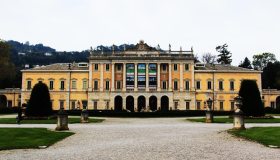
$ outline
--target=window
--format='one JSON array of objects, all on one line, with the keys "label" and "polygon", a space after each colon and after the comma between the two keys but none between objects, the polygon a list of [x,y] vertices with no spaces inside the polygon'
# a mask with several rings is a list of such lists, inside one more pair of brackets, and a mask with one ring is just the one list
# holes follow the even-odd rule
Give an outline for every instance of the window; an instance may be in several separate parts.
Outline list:
[{"label": "window", "polygon": [[223,110],[224,108],[224,106],[223,103],[224,105],[223,101],[220,101],[220,110]]},{"label": "window", "polygon": [[109,64],[106,64],[106,71],[109,71],[110,67],[109,68]]},{"label": "window", "polygon": [[60,89],[63,90],[65,89],[65,83],[66,82],[62,81],[60,83]]},{"label": "window", "polygon": [[98,81],[96,79],[94,82],[94,90],[98,90]]},{"label": "window", "polygon": [[12,101],[10,100],[8,100],[7,105],[8,108],[11,108],[12,106]]},{"label": "window", "polygon": [[223,81],[219,81],[219,90],[223,90]]},{"label": "window", "polygon": [[189,64],[185,64],[185,71],[188,71],[189,69]]},{"label": "window", "polygon": [[106,81],[105,88],[107,90],[109,90],[109,81]]},{"label": "window", "polygon": [[229,102],[231,103],[231,110],[234,110],[235,106],[234,108],[235,104],[234,101]]},{"label": "window", "polygon": [[121,89],[121,81],[117,81],[117,89]]},{"label": "window", "polygon": [[27,81],[27,89],[30,90],[31,88],[31,81],[29,81],[31,80]]},{"label": "window", "polygon": [[196,81],[196,89],[201,89],[200,86],[200,81]]},{"label": "window", "polygon": [[109,101],[106,101],[106,109],[109,110]]},{"label": "window", "polygon": [[87,80],[83,80],[83,89],[87,89]]},{"label": "window", "polygon": [[177,100],[174,104],[174,107],[176,111],[178,108],[178,103]]},{"label": "window", "polygon": [[174,81],[174,90],[178,90],[178,81]]},{"label": "window", "polygon": [[64,101],[62,99],[60,102],[60,109],[64,109]]},{"label": "window", "polygon": [[271,108],[275,108],[276,110],[275,103],[276,102],[271,102],[270,106]]},{"label": "window", "polygon": [[163,89],[167,89],[166,81],[162,81],[162,87]]},{"label": "window", "polygon": [[117,71],[121,71],[121,65],[119,63],[117,66]]},{"label": "window", "polygon": [[177,65],[178,64],[174,64],[174,71],[177,71],[178,70]]},{"label": "window", "polygon": [[165,64],[162,65],[162,70],[165,71],[167,71],[167,65]]},{"label": "window", "polygon": [[189,85],[189,81],[185,81],[185,89],[188,90],[190,89]]},{"label": "window", "polygon": [[190,108],[190,102],[188,100],[186,103],[186,110],[189,110]]},{"label": "window", "polygon": [[207,89],[210,90],[212,89],[212,85],[211,81],[208,81],[207,84]]},{"label": "window", "polygon": [[230,90],[232,90],[233,92],[234,88],[234,81],[230,81]]},{"label": "window", "polygon": [[76,80],[73,80],[72,83],[72,89],[76,89],[77,87],[76,82],[77,84]]},{"label": "window", "polygon": [[94,110],[97,110],[97,101],[93,101]]},{"label": "window", "polygon": [[94,66],[94,70],[97,71],[98,71],[98,64],[95,64]]},{"label": "window", "polygon": [[201,102],[200,101],[196,102],[197,104],[197,110],[200,110],[201,106]]},{"label": "window", "polygon": [[75,108],[75,101],[72,101],[71,104],[71,109],[74,110]]},{"label": "window", "polygon": [[54,81],[50,81],[49,84],[50,91],[51,90],[55,89],[54,88]]}]

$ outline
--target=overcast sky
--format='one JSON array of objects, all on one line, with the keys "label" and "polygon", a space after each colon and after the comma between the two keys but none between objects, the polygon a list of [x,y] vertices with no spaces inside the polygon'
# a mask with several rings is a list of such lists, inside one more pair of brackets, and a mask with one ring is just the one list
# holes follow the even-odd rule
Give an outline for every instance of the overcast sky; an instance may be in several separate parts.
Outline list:
[{"label": "overcast sky", "polygon": [[264,52],[271,52],[275,54],[280,61],[280,0],[0,0],[1,21],[0,28],[0,38],[6,40],[16,40],[22,42],[28,41],[32,44],[41,43],[54,48],[59,51],[81,51],[101,44],[106,45],[129,43],[135,44],[141,39],[153,47],[159,45],[164,49],[168,49],[169,42],[174,50],[179,50],[180,46],[185,50],[189,50],[193,45],[194,52],[200,55],[206,52],[210,52],[216,55],[215,46],[227,43],[229,47],[228,49],[233,53],[233,64],[236,65],[247,56],[251,60],[253,55]]}]

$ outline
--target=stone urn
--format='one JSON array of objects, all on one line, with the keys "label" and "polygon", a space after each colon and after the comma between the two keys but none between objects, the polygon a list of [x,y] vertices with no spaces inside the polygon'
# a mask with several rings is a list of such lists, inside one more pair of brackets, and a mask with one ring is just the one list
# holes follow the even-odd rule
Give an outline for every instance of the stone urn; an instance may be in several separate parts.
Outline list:
[{"label": "stone urn", "polygon": [[81,123],[89,123],[89,114],[87,109],[83,109],[81,113]]},{"label": "stone urn", "polygon": [[245,126],[244,118],[244,114],[242,110],[240,109],[242,105],[242,97],[238,96],[234,98],[236,107],[236,109],[233,115],[233,129],[241,130],[246,129]]},{"label": "stone urn", "polygon": [[213,123],[213,113],[211,108],[212,106],[213,100],[211,100],[210,98],[205,102],[207,102],[207,106],[208,106],[206,110],[206,114],[205,121],[207,123]]},{"label": "stone urn", "polygon": [[57,128],[56,126],[55,130],[60,131],[65,130],[69,130],[68,125],[68,115],[62,107],[57,114]]}]

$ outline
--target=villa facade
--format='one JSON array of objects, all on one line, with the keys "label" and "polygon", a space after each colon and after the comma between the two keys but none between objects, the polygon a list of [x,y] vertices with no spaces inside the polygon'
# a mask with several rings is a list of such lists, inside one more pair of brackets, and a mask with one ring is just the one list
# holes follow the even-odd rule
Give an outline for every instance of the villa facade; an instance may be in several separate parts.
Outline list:
[{"label": "villa facade", "polygon": [[262,72],[228,65],[194,63],[194,57],[193,50],[185,51],[181,50],[177,51],[171,51],[171,49],[165,51],[151,47],[141,41],[133,48],[129,48],[121,52],[117,52],[113,51],[109,53],[100,51],[91,51],[89,62],[68,64],[64,63],[54,64],[22,70],[22,78],[21,103],[27,103],[30,98],[32,88],[36,83],[41,82],[45,83],[49,87],[53,108],[56,110],[62,107],[67,110],[76,109],[87,108],[91,110],[127,110],[131,112],[145,110],[204,110],[206,106],[205,102],[210,98],[214,100],[213,109],[229,111],[234,109],[234,104],[233,99],[237,96],[242,80],[247,79],[255,80],[261,89],[261,73]]}]

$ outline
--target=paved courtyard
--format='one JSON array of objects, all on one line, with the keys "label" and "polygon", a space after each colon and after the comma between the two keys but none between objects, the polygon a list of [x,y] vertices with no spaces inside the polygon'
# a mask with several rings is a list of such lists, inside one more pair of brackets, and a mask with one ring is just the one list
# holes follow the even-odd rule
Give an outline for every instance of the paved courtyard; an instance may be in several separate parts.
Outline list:
[{"label": "paved courtyard", "polygon": [[[184,118],[106,118],[105,122],[98,124],[69,124],[70,130],[76,133],[76,134],[61,141],[46,149],[25,149],[0,151],[0,159],[27,159],[25,160],[36,159],[50,160],[59,159],[89,159],[108,160],[113,159],[117,160],[160,159],[158,160],[167,159],[211,159],[215,160],[220,159],[250,159],[254,160],[259,159],[268,159],[272,160],[280,159],[280,150],[266,147],[262,145],[233,137],[227,134],[224,130],[232,128],[232,124],[214,124],[194,123],[185,121]],[[44,125],[25,124],[21,125],[0,125],[0,127],[45,127],[53,129],[57,126],[52,124]],[[260,126],[280,126],[280,124],[249,124],[245,127]]]}]

